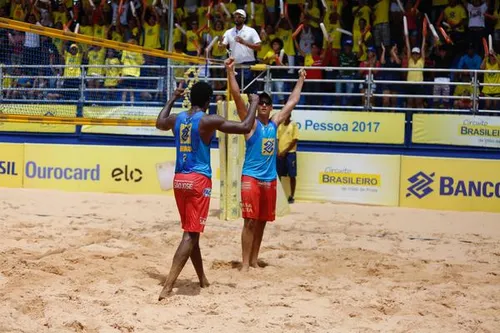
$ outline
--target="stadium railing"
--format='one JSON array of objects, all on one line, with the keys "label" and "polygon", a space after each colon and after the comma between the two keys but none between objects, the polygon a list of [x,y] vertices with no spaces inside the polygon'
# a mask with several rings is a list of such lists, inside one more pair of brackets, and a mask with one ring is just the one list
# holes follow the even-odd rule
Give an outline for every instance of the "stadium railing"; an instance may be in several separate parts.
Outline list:
[{"label": "stadium railing", "polygon": [[[485,101],[500,101],[500,97],[494,95],[486,96],[481,93],[485,86],[499,87],[500,92],[500,84],[484,84],[482,78],[485,72],[500,75],[499,71],[441,69],[426,68],[422,69],[394,68],[326,67],[306,67],[267,66],[256,71],[254,82],[244,82],[241,74],[238,79],[243,90],[251,84],[258,84],[259,90],[265,90],[273,96],[277,109],[290,93],[296,81],[298,68],[309,70],[322,70],[326,77],[320,80],[307,79],[298,108],[305,109],[367,111],[469,112],[474,113],[500,113],[500,103],[496,109],[484,109]],[[103,87],[104,79],[123,79],[123,77],[87,76],[87,70],[91,67],[126,67],[122,65],[108,66],[99,66],[79,65],[82,74],[77,77],[70,77],[79,85],[68,88],[63,81],[69,79],[59,75],[47,75],[47,71],[58,69],[61,74],[66,66],[60,65],[47,67],[39,65],[0,65],[0,103],[75,103],[81,105],[132,105],[131,100],[121,100],[122,93],[129,92],[137,95],[134,105],[153,106],[162,106],[180,81],[195,79],[213,83],[215,95],[226,96],[226,79],[224,67],[220,65],[204,65],[132,66],[141,68],[141,77],[127,77],[128,83],[126,87],[119,85],[115,88]],[[428,81],[412,82],[404,80],[385,80],[380,76],[387,72],[398,73],[403,77],[410,71],[422,71],[425,76],[442,72],[452,74],[449,82]],[[410,108],[403,103],[410,98],[420,98],[427,102],[424,108]],[[433,88],[437,86],[449,86],[447,95],[433,95]],[[454,87],[465,86],[471,95],[459,96],[454,94]],[[382,98],[397,98],[397,105],[381,106]],[[337,85],[350,85],[350,92],[337,92]],[[464,101],[463,105],[469,106],[458,108],[453,105],[456,100]],[[276,89],[274,82],[284,82],[284,89]],[[286,71],[277,79],[273,79],[273,72]],[[347,78],[340,73],[350,71],[357,74]],[[388,94],[381,91],[380,86],[390,86]],[[89,84],[96,80],[100,82],[98,87],[93,87]],[[45,71],[44,75],[18,74],[40,72]],[[190,76],[178,76],[191,69]],[[360,70],[368,74],[361,77]],[[41,86],[39,80],[46,80]],[[37,87],[32,85],[38,81]],[[459,76],[466,77],[460,80]]]}]

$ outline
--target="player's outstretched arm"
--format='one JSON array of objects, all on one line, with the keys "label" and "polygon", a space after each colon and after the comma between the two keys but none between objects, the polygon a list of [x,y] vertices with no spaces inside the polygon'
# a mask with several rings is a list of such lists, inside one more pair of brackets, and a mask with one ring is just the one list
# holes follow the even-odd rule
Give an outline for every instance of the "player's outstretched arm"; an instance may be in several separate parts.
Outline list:
[{"label": "player's outstretched arm", "polygon": [[246,134],[250,133],[255,123],[256,111],[259,99],[258,95],[254,94],[249,95],[250,106],[246,116],[242,122],[230,121],[220,116],[216,115],[212,115],[204,117],[202,121],[204,122],[203,125],[204,129],[206,128],[207,132],[213,133],[213,131],[218,130],[225,133],[236,134]]},{"label": "player's outstretched arm", "polygon": [[175,125],[176,118],[176,114],[170,115],[171,110],[174,104],[177,99],[181,98],[185,90],[181,88],[177,88],[174,92],[172,97],[170,99],[166,104],[158,116],[156,123],[156,129],[167,131],[172,129]]},{"label": "player's outstretched arm", "polygon": [[245,104],[241,96],[240,92],[240,88],[237,82],[235,75],[234,67],[235,63],[234,58],[230,58],[225,61],[226,70],[228,77],[229,85],[229,89],[235,103],[240,120],[242,121],[246,118],[247,114],[247,109]]},{"label": "player's outstretched arm", "polygon": [[303,69],[299,69],[299,78],[287,102],[281,111],[274,115],[271,120],[278,126],[287,119],[299,101],[301,93],[306,76],[306,71]]}]

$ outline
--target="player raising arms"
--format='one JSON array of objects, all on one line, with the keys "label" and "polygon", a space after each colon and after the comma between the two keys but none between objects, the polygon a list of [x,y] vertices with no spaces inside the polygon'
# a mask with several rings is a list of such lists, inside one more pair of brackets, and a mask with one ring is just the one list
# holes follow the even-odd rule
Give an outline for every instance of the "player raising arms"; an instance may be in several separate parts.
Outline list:
[{"label": "player raising arms", "polygon": [[[210,145],[216,130],[234,134],[249,134],[255,122],[255,115],[258,102],[258,95],[249,95],[250,105],[248,112],[239,92],[232,95],[238,106],[245,109],[238,111],[246,115],[241,122],[229,121],[217,115],[206,115],[213,92],[211,87],[206,82],[197,82],[191,89],[190,98],[192,107],[187,111],[171,115],[170,113],[175,101],[183,95],[183,89],[176,90],[157,118],[156,127],[161,130],[173,130],[176,146],[176,164],[173,184],[175,198],[181,219],[182,227],[184,231],[182,240],[174,256],[170,271],[158,300],[165,299],[171,292],[175,282],[187,261],[190,257],[197,274],[202,288],[207,287],[209,283],[204,273],[199,241],[200,233],[204,232],[205,222],[208,215],[211,190],[211,179],[212,173],[210,161]],[[234,73],[234,59],[230,58],[226,62],[226,69],[228,73]]]},{"label": "player raising arms", "polygon": [[[275,220],[276,202],[276,196],[277,160],[276,162],[277,130],[278,126],[288,118],[295,106],[299,101],[306,74],[306,70],[302,69],[299,72],[299,78],[287,102],[281,111],[270,117],[272,109],[272,99],[266,92],[259,94],[259,104],[257,108],[257,117],[249,134],[245,134],[246,146],[245,159],[242,172],[241,189],[241,204],[244,223],[242,234],[242,271],[249,271],[249,266],[257,267],[258,255],[266,223]],[[234,73],[229,73],[230,92],[234,95],[240,91]],[[240,120],[247,119],[248,115],[243,102],[235,100]]]}]

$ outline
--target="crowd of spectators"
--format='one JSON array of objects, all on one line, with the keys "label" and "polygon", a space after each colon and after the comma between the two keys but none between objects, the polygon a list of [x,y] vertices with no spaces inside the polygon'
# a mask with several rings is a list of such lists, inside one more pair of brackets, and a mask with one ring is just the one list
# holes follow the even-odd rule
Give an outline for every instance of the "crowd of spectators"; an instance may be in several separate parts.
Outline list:
[{"label": "crowd of spectators", "polygon": [[[176,27],[169,32],[170,1],[166,0],[88,0],[67,0],[58,2],[47,0],[0,0],[0,16],[58,29],[75,31],[78,23],[78,33],[122,42],[135,43],[146,47],[167,50],[170,44],[175,52],[208,57],[212,59],[225,59],[233,50],[227,50],[224,33],[235,26],[235,11],[242,8],[244,24],[255,31],[257,38],[250,44],[256,62],[271,65],[342,67],[359,68],[335,71],[326,69],[308,70],[308,80],[328,79],[361,80],[355,84],[351,82],[321,83],[312,81],[305,84],[305,92],[365,93],[369,67],[385,69],[414,68],[411,72],[388,70],[371,71],[372,79],[377,81],[371,92],[387,96],[371,99],[372,105],[389,107],[402,106],[470,109],[471,73],[456,74],[445,69],[500,70],[495,50],[485,51],[483,40],[492,35],[494,49],[500,44],[500,0],[469,0],[284,0],[284,9],[280,8],[281,0],[263,0],[245,1],[177,0],[173,15]],[[64,94],[75,97],[80,80],[75,79],[81,74],[78,67],[58,68],[50,65],[122,65],[126,67],[87,68],[85,76],[110,76],[104,79],[86,79],[87,95],[93,99],[132,99],[136,96],[142,100],[163,98],[164,80],[132,80],[137,77],[165,75],[164,69],[140,69],[132,66],[145,65],[164,65],[164,59],[62,41],[29,33],[0,29],[0,63],[11,65],[44,65],[33,69],[16,67],[4,74],[3,87],[33,87],[29,94],[9,90],[7,98],[62,98],[59,87],[75,89]],[[309,104],[359,105],[366,102],[364,96],[309,96],[304,99]],[[296,71],[274,69],[272,86],[261,87],[277,92],[288,92],[293,83],[283,83],[282,79],[296,79]],[[99,93],[99,87],[110,89],[149,88],[159,93]],[[484,96],[500,97],[500,86],[483,86],[480,91]],[[481,82],[500,84],[500,74],[492,72],[478,77]],[[53,79],[9,79],[9,75],[53,75]],[[215,77],[224,77],[222,70],[212,70],[203,74]],[[496,100],[483,101],[484,108],[497,108]],[[225,90],[225,81],[213,82],[215,90]],[[287,96],[275,93],[275,102],[282,103]],[[391,94],[417,95],[411,98],[392,98]],[[37,93],[36,87],[48,87],[54,90]],[[216,36],[219,41],[209,50],[205,49]],[[387,84],[383,81],[405,81],[409,84]],[[408,35],[404,33],[403,17],[407,18]],[[463,99],[447,99],[447,95],[463,96]],[[422,68],[436,68],[440,71],[418,71]],[[418,96],[432,94],[434,98],[422,98]],[[326,28],[326,39],[319,23]],[[417,82],[436,82],[425,86]],[[426,24],[426,16],[435,29]],[[452,82],[464,82],[456,86]]]}]

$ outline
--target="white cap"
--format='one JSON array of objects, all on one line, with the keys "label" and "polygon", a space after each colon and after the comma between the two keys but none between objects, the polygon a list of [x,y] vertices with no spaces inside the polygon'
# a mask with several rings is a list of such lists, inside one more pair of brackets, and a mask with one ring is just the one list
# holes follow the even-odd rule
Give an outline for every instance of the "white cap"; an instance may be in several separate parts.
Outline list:
[{"label": "white cap", "polygon": [[242,9],[237,9],[237,10],[233,12],[233,15],[239,14],[243,16],[245,19],[247,16],[246,12]]},{"label": "white cap", "polygon": [[412,50],[412,53],[416,53],[420,54],[421,52],[420,48],[416,47],[415,46]]}]

